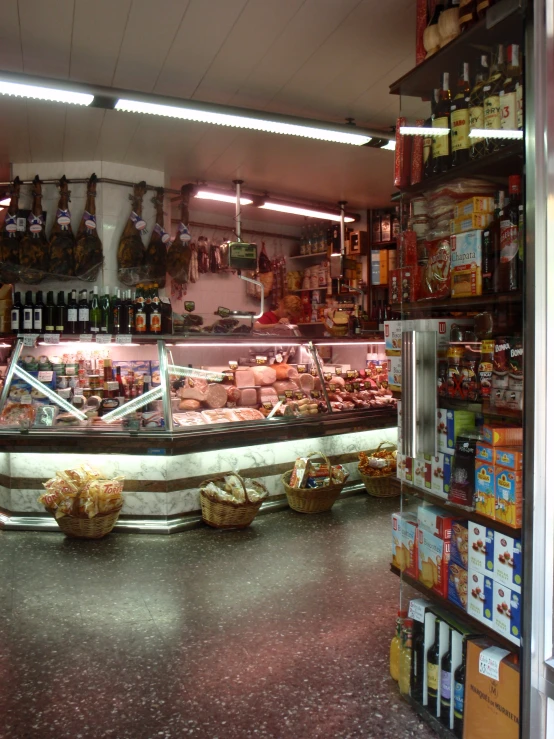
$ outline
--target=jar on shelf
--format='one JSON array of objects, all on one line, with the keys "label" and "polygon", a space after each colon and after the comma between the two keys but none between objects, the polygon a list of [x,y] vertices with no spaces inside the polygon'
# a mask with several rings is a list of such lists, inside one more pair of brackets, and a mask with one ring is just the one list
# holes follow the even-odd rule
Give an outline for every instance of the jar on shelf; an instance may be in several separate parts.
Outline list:
[{"label": "jar on shelf", "polygon": [[309,268],[304,271],[302,286],[303,291],[304,290],[309,290],[311,287],[311,269]]}]

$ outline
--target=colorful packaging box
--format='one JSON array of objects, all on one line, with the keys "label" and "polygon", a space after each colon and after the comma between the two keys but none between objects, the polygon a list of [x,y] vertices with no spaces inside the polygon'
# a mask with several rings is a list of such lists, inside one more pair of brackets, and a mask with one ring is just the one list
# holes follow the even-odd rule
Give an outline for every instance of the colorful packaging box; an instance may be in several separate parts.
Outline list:
[{"label": "colorful packaging box", "polygon": [[418,527],[418,557],[419,581],[428,588],[443,598],[447,598],[448,594],[448,566],[450,555],[450,541],[444,539]]},{"label": "colorful packaging box", "polygon": [[386,356],[395,356],[401,354],[402,346],[402,331],[403,321],[384,321],[385,349]]},{"label": "colorful packaging box", "polygon": [[495,464],[494,453],[493,449],[490,445],[482,443],[478,443],[476,447],[476,460],[480,462],[486,462],[490,464]]},{"label": "colorful packaging box", "polygon": [[482,294],[482,246],[483,230],[475,230],[451,236],[451,294],[452,298],[477,296]]},{"label": "colorful packaging box", "polygon": [[455,208],[454,214],[456,219],[458,218],[471,215],[475,213],[494,213],[494,198],[485,196],[477,196],[465,200],[459,203]]},{"label": "colorful packaging box", "polygon": [[451,486],[452,462],[453,456],[448,454],[444,454],[443,463],[444,463],[443,472],[443,492],[446,498],[449,495]]},{"label": "colorful packaging box", "polygon": [[392,563],[402,571],[411,576],[417,579],[418,575],[418,556],[417,517],[414,513],[396,513],[392,515]]},{"label": "colorful packaging box", "polygon": [[406,456],[404,459],[405,463],[404,474],[404,478],[405,482],[414,485],[414,465],[415,459]]},{"label": "colorful packaging box", "polygon": [[493,218],[492,214],[477,213],[461,216],[451,220],[451,235],[460,234],[478,229],[486,229],[490,224]]},{"label": "colorful packaging box", "polygon": [[469,553],[468,526],[467,521],[453,521],[452,526],[451,544],[450,557],[451,561],[457,564],[464,569],[468,569],[469,559]]},{"label": "colorful packaging box", "polygon": [[521,593],[522,579],[522,547],[520,539],[511,537],[501,532],[495,531],[494,538],[494,577],[495,581],[506,586],[517,593]]},{"label": "colorful packaging box", "polygon": [[421,319],[417,321],[416,328],[422,331],[435,331],[437,334],[437,358],[446,358],[449,346],[452,327],[455,326],[465,328],[472,329],[474,325],[474,320],[465,318],[432,318],[428,319]]},{"label": "colorful packaging box", "polygon": [[418,519],[418,527],[446,541],[451,539],[453,517],[445,513],[443,509],[436,506],[419,506],[417,515]]},{"label": "colorful packaging box", "polygon": [[459,435],[464,431],[470,431],[475,429],[475,413],[469,411],[448,409],[446,412],[447,438],[447,452],[451,454],[455,452],[456,441]]},{"label": "colorful packaging box", "polygon": [[495,467],[495,519],[513,527],[520,528],[522,521],[523,495],[523,473],[500,467]]},{"label": "colorful packaging box", "polygon": [[474,522],[470,520],[468,524],[468,569],[481,573],[485,575],[493,576],[494,568],[494,529]]},{"label": "colorful packaging box", "polygon": [[431,481],[430,479],[431,486],[430,488],[432,493],[438,496],[446,498],[447,494],[444,489],[445,479],[445,456],[443,453],[439,453],[436,457],[431,457]]},{"label": "colorful packaging box", "polygon": [[510,469],[517,471],[523,471],[523,452],[521,449],[506,447],[496,447],[494,450],[494,461],[495,465]]},{"label": "colorful packaging box", "polygon": [[399,453],[397,455],[397,479],[405,483],[406,479],[405,473],[406,467],[406,456]]},{"label": "colorful packaging box", "polygon": [[521,595],[501,583],[493,582],[493,626],[494,630],[515,644],[519,646],[521,637]]},{"label": "colorful packaging box", "polygon": [[467,613],[477,620],[487,625],[492,628],[493,614],[494,582],[492,578],[469,566],[468,571],[468,588]]},{"label": "colorful packaging box", "polygon": [[389,300],[393,303],[400,303],[401,301],[410,302],[414,302],[417,300],[418,276],[418,271],[417,267],[404,267],[394,269],[389,272]]},{"label": "colorful packaging box", "polygon": [[392,356],[387,359],[388,373],[388,383],[390,388],[396,390],[401,390],[402,374],[402,358],[399,356]]},{"label": "colorful packaging box", "polygon": [[452,554],[448,570],[448,600],[460,608],[465,612],[467,611],[468,593],[468,571],[457,563],[452,561]]},{"label": "colorful packaging box", "polygon": [[394,177],[394,183],[396,187],[401,188],[405,187],[410,184],[411,168],[411,159],[412,137],[407,135],[400,134],[400,128],[406,125],[407,119],[404,117],[399,117],[397,120]]},{"label": "colorful packaging box", "polygon": [[482,432],[485,442],[494,447],[506,447],[521,447],[523,443],[523,431],[522,427],[506,426],[495,426],[483,425]]},{"label": "colorful packaging box", "polygon": [[495,466],[490,464],[481,462],[476,462],[475,469],[475,508],[476,512],[491,518],[495,518]]},{"label": "colorful packaging box", "polygon": [[453,448],[451,451],[448,447],[447,422],[447,409],[441,408],[437,408],[437,450],[442,453],[449,454],[453,454]]},{"label": "colorful packaging box", "polygon": [[426,463],[425,459],[421,458],[416,458],[414,461],[414,485],[422,490],[426,490]]}]

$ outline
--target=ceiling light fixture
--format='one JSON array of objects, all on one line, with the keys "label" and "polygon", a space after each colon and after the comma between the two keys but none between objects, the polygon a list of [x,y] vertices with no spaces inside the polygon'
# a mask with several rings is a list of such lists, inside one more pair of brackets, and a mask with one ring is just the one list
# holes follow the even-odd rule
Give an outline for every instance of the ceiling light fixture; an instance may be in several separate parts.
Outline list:
[{"label": "ceiling light fixture", "polygon": [[11,197],[7,197],[2,200],[0,200],[0,206],[9,206],[11,201]]},{"label": "ceiling light fixture", "polygon": [[472,129],[469,134],[470,138],[506,139],[515,139],[513,140],[523,139],[523,130],[501,129],[498,130],[494,129]]},{"label": "ceiling light fixture", "polygon": [[395,151],[396,147],[396,141],[394,140],[390,140],[386,145],[381,147],[382,151],[383,150]]},{"label": "ceiling light fixture", "polygon": [[[339,222],[341,219],[340,213],[333,213],[306,208],[302,207],[292,206],[275,202],[266,201],[259,206],[260,208],[290,214],[310,217]],[[356,221],[356,218],[352,216],[345,216],[344,221],[349,223]]]},{"label": "ceiling light fixture", "polygon": [[399,130],[401,135],[428,136],[442,136],[450,134],[450,128],[415,126],[401,126]]},{"label": "ceiling light fixture", "polygon": [[18,97],[29,98],[61,103],[89,106],[94,100],[94,95],[89,93],[77,92],[46,86],[17,83],[0,80],[0,94]]},{"label": "ceiling light fixture", "polygon": [[[218,201],[227,203],[236,204],[236,195],[227,194],[211,190],[199,190],[195,195],[196,198]],[[254,202],[252,199],[245,197],[240,197],[240,205],[250,205]]]}]

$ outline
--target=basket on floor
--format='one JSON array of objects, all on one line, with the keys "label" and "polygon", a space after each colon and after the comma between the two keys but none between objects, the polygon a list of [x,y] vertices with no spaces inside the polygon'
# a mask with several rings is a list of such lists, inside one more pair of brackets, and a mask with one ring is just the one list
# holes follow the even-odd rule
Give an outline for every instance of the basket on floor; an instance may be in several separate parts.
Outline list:
[{"label": "basket on floor", "polygon": [[[342,491],[346,481],[338,483],[333,483],[325,487],[315,488],[294,488],[289,485],[293,470],[285,472],[282,476],[282,482],[286,493],[289,506],[295,511],[303,513],[317,513],[330,510]],[[312,454],[307,456],[323,459],[331,472],[332,467],[328,458],[323,454]]]},{"label": "basket on floor", "polygon": [[[75,538],[98,539],[103,537],[110,533],[114,527],[118,519],[122,506],[115,510],[105,513],[98,514],[91,518],[85,515],[81,516],[67,515],[55,519],[60,529],[69,537]],[[50,512],[55,516],[55,509],[46,509]]]},{"label": "basket on floor", "polygon": [[[368,494],[374,497],[386,498],[391,497],[396,497],[400,495],[400,488],[397,482],[396,469],[385,475],[372,476],[368,475],[361,471],[359,464],[358,471]],[[397,446],[390,442],[381,442],[378,447],[367,452],[367,456],[371,456],[382,449],[382,447],[386,446],[390,447],[392,451],[396,451]]]},{"label": "basket on floor", "polygon": [[[237,475],[242,484],[246,500],[242,502],[227,501],[219,500],[207,493],[204,488],[208,483],[223,480],[223,476],[204,481],[200,485],[200,491],[202,518],[205,523],[213,528],[224,529],[239,529],[248,527],[256,516],[262,504],[262,500],[255,502],[250,501],[246,487],[241,477]],[[252,479],[249,484],[262,492],[266,492],[264,485]]]}]

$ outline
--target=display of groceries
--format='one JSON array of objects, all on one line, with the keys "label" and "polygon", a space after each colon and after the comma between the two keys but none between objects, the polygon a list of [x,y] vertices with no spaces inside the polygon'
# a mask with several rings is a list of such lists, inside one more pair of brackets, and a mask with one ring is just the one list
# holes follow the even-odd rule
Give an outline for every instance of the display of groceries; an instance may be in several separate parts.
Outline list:
[{"label": "display of groceries", "polygon": [[291,488],[300,489],[314,489],[327,487],[333,484],[344,484],[350,475],[348,471],[343,465],[331,465],[331,467],[324,461],[314,461],[307,457],[301,457],[296,459],[294,467],[288,484]]},{"label": "display of groceries", "polygon": [[359,471],[365,475],[372,477],[381,477],[396,473],[397,469],[397,453],[396,449],[379,449],[369,454],[362,452],[359,453],[359,463],[358,467]]},{"label": "display of groceries", "polygon": [[44,483],[45,492],[39,496],[38,501],[54,514],[57,519],[66,516],[72,516],[92,518],[100,514],[110,513],[120,509],[123,504],[123,477],[119,476],[112,479],[105,479],[100,472],[85,463],[75,468],[58,471],[55,476]]},{"label": "display of groceries", "polygon": [[247,478],[243,478],[237,474],[230,474],[205,483],[201,488],[204,494],[216,502],[229,502],[237,504],[248,502],[253,503],[257,503],[266,498],[269,493],[265,486],[258,481]]}]

